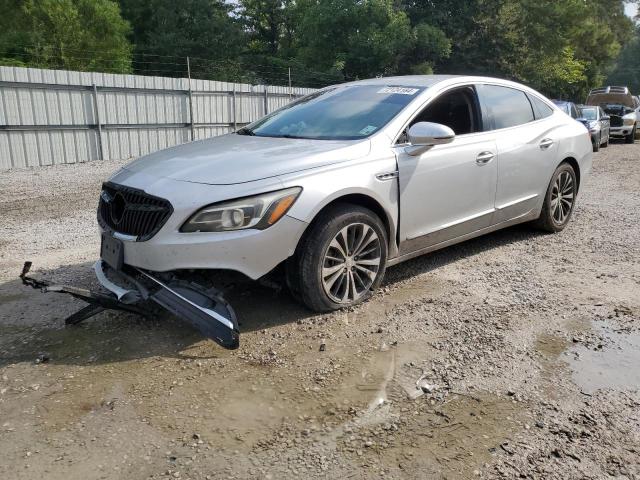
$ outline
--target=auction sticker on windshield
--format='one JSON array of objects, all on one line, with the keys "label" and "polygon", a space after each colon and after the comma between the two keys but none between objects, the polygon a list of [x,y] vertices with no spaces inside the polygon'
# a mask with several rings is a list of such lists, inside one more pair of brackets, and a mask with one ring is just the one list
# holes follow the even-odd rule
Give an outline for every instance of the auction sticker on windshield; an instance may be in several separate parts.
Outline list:
[{"label": "auction sticker on windshield", "polygon": [[418,88],[398,87],[385,87],[381,89],[376,93],[383,94],[392,94],[413,95],[420,90]]},{"label": "auction sticker on windshield", "polygon": [[368,135],[374,132],[377,128],[376,126],[369,125],[359,131],[359,134],[364,135]]}]

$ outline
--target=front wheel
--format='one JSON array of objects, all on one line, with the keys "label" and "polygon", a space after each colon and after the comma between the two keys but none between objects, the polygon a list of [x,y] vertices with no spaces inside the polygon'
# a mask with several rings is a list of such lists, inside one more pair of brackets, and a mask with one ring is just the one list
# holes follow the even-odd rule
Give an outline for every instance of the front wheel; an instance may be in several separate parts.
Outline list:
[{"label": "front wheel", "polygon": [[356,305],[369,298],[374,290],[380,285],[385,273],[388,247],[386,231],[382,222],[376,214],[362,206],[347,204],[338,204],[321,213],[304,236],[294,255],[287,264],[287,282],[293,294],[309,308],[316,311],[325,312]]},{"label": "front wheel", "polygon": [[636,128],[635,125],[631,133],[625,137],[625,143],[630,144],[636,143],[635,142],[636,132]]},{"label": "front wheel", "polygon": [[576,174],[572,166],[567,163],[562,163],[556,170],[553,175],[547,190],[540,217],[533,223],[536,227],[546,231],[554,233],[562,231],[567,225],[572,215],[577,194],[577,183]]}]

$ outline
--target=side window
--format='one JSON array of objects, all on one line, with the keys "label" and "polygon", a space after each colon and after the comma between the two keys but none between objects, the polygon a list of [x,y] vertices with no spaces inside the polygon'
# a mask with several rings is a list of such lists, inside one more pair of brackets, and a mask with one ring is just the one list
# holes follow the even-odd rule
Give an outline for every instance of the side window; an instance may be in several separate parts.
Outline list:
[{"label": "side window", "polygon": [[[482,131],[480,112],[475,91],[472,87],[464,87],[453,90],[444,93],[435,99],[416,116],[411,122],[409,126],[419,122],[429,122],[442,124],[448,126],[454,131],[456,135],[462,135]],[[404,134],[401,138],[406,138]]]},{"label": "side window", "polygon": [[540,99],[533,95],[528,95],[529,100],[530,100],[534,110],[536,120],[549,117],[553,114],[553,109]]},{"label": "side window", "polygon": [[493,85],[481,85],[479,89],[479,93],[482,103],[488,108],[493,121],[493,128],[498,129],[507,128],[528,123],[534,120],[533,108],[529,100],[524,92],[513,88]]}]

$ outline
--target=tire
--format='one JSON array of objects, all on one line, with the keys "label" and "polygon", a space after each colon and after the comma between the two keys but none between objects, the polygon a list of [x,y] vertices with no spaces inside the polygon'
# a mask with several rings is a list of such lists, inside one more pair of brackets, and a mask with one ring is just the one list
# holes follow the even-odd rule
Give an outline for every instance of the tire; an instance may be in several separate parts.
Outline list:
[{"label": "tire", "polygon": [[[540,229],[548,232],[555,233],[562,231],[566,227],[570,220],[574,209],[577,193],[577,181],[576,174],[572,166],[567,163],[562,163],[555,171],[547,189],[540,217],[534,222],[534,226]],[[566,194],[560,197],[560,201],[556,202],[558,188]],[[558,208],[562,208],[562,212],[558,212]],[[561,204],[556,208],[556,203]],[[569,190],[571,196],[568,195]]]},{"label": "tire", "polygon": [[635,143],[636,129],[636,128],[635,125],[631,133],[625,137],[625,143],[628,144],[633,144]]},{"label": "tire", "polygon": [[596,141],[593,142],[593,152],[598,152],[600,149],[601,141],[601,137],[599,138],[597,138]]},{"label": "tire", "polygon": [[[385,274],[388,249],[388,242],[386,230],[380,218],[369,209],[356,205],[344,203],[329,207],[316,218],[301,240],[294,254],[287,263],[286,273],[288,286],[295,298],[310,309],[319,312],[327,312],[356,305],[366,300],[380,284]],[[357,248],[361,237],[362,243],[359,248],[360,256],[356,250],[348,251],[352,248]]]}]

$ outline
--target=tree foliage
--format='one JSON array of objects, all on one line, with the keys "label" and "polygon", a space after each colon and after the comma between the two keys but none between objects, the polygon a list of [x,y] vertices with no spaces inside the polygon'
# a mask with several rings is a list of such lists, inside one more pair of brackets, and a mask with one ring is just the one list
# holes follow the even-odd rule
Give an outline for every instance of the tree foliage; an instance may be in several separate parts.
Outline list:
[{"label": "tree foliage", "polygon": [[[638,73],[638,41],[632,21],[624,14],[624,0],[207,0],[119,0],[119,6],[111,0],[0,0],[3,11],[0,51],[4,63],[113,71],[132,71],[145,74],[185,76],[187,55],[191,60],[191,70],[195,77],[252,82],[287,84],[290,68],[294,84],[314,86],[382,75],[438,73],[484,74],[520,80],[549,95],[582,100],[588,88],[604,83],[620,56],[611,77],[631,84]],[[17,45],[31,45],[22,49],[15,52]],[[85,54],[73,56],[71,51]]]},{"label": "tree foliage", "polygon": [[110,0],[0,0],[0,10],[3,14],[0,18],[0,63],[7,64],[76,70],[115,72],[131,72],[131,46],[128,40],[130,26],[120,15],[118,3]]},{"label": "tree foliage", "polygon": [[617,60],[615,67],[610,74],[607,82],[612,85],[620,85],[627,86],[636,94],[640,94],[640,31],[637,31],[635,36],[632,41],[628,43],[621,53]]},{"label": "tree foliage", "polygon": [[224,62],[239,55],[244,41],[244,33],[238,21],[230,17],[231,7],[222,0],[120,0],[123,16],[134,26],[131,38],[139,70],[146,70],[149,74],[168,75],[175,73],[184,76],[186,68],[185,62],[187,56],[193,57],[195,69],[205,69],[202,59],[207,59],[206,68],[217,71],[223,69]]}]

